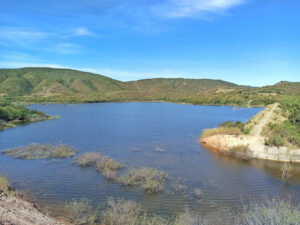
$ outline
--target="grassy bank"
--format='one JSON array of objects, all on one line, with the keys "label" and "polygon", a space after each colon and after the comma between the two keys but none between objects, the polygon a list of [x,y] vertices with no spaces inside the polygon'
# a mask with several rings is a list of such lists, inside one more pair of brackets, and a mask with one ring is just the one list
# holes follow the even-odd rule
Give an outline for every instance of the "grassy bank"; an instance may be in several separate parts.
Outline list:
[{"label": "grassy bank", "polygon": [[241,122],[241,121],[234,122],[230,121],[227,121],[219,125],[219,127],[208,129],[203,130],[201,137],[202,138],[203,138],[219,134],[236,135],[249,134],[250,130],[250,129],[246,127],[246,124]]},{"label": "grassy bank", "polygon": [[[280,101],[279,105],[273,112],[270,119],[264,127],[260,135],[265,137],[265,145],[270,146],[274,146],[278,147],[283,146],[289,147],[291,149],[295,149],[300,147],[300,99],[296,97],[289,97]],[[237,122],[227,121],[219,125],[219,127],[208,129],[203,130],[201,138],[203,138],[219,134],[236,135],[246,135],[250,134],[252,130],[272,107],[272,105],[267,107],[245,123],[238,121]]]},{"label": "grassy bank", "polygon": [[31,110],[28,108],[22,105],[18,105],[7,102],[0,102],[0,130],[11,127],[15,127],[16,125],[21,124],[38,121],[46,120],[52,118],[48,115],[47,115],[43,112],[35,110]]}]

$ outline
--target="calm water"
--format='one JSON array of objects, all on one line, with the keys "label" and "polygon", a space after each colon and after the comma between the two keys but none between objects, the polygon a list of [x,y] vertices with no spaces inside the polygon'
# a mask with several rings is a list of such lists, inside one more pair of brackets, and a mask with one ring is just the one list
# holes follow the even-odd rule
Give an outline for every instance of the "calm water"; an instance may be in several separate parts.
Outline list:
[{"label": "calm water", "polygon": [[[169,213],[175,213],[181,211],[187,206],[195,210],[210,211],[214,210],[218,207],[227,207],[238,209],[241,205],[241,201],[260,199],[270,197],[300,199],[300,167],[294,166],[293,178],[283,183],[280,178],[280,171],[282,164],[257,160],[249,162],[244,162],[229,158],[224,158],[204,149],[198,142],[202,129],[213,127],[227,120],[237,120],[246,121],[262,109],[258,108],[235,110],[231,107],[219,106],[200,106],[158,103],[105,103],[103,104],[45,105],[36,105],[32,107],[53,115],[59,115],[60,119],[34,123],[0,132],[0,150],[32,143],[60,143],[68,144],[78,149],[79,154],[91,151],[100,151],[118,160],[127,166],[121,174],[131,167],[145,166],[158,168],[168,172],[173,180],[182,179],[187,187],[186,193],[173,193],[169,187],[167,193],[152,195],[145,194],[139,189],[127,189],[117,183],[108,182],[92,168],[82,169],[73,164],[71,160],[33,160],[29,161],[12,159],[4,155],[0,155],[0,173],[5,174],[16,189],[27,190],[35,201],[55,203],[83,197],[90,199],[95,203],[106,201],[108,196],[122,197],[140,202],[150,210]],[[195,188],[201,189],[201,197],[197,199],[194,193]],[[164,153],[155,152],[156,148],[165,149]]]}]

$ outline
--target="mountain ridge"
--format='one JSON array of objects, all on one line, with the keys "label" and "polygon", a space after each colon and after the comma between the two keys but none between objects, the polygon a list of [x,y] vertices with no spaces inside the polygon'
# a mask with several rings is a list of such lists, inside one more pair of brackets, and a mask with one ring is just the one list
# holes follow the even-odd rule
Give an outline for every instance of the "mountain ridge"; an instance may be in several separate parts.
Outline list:
[{"label": "mountain ridge", "polygon": [[257,104],[262,101],[266,102],[270,101],[279,95],[296,95],[300,94],[300,82],[292,82],[282,81],[272,85],[261,87],[255,87],[240,85],[230,82],[218,79],[168,78],[157,78],[136,80],[123,82],[103,75],[71,69],[63,69],[43,67],[26,67],[15,69],[0,69],[0,97],[11,97],[26,101],[39,102],[86,102],[109,101],[158,101],[187,102],[195,104],[240,104],[244,105],[248,102],[257,101]]}]

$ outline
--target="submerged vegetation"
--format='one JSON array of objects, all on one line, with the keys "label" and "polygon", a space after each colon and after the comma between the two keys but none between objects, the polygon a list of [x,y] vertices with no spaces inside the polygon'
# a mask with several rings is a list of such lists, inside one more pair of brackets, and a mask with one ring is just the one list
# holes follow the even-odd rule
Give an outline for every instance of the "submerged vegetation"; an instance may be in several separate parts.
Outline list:
[{"label": "submerged vegetation", "polygon": [[66,208],[67,213],[68,215],[66,216],[69,221],[73,224],[80,225],[87,224],[92,225],[96,224],[99,215],[98,214],[98,210],[93,209],[88,199],[83,198],[79,200],[73,200],[67,203]]},{"label": "submerged vegetation", "polygon": [[[84,198],[77,200],[73,200],[65,204],[64,219],[70,223],[76,225],[161,225],[300,225],[300,207],[289,201],[275,200],[268,200],[258,203],[253,202],[244,206],[241,212],[215,212],[208,214],[200,214],[196,212],[192,212],[186,208],[184,212],[177,215],[159,215],[155,213],[149,213],[141,204],[131,200],[126,200],[122,198],[108,198],[107,202],[99,205],[92,205],[88,199]],[[0,196],[3,195],[9,196],[15,193],[7,180],[4,176],[0,176]]]},{"label": "submerged vegetation", "polygon": [[27,146],[22,146],[2,151],[2,153],[19,159],[28,159],[26,160],[35,159],[43,159],[58,158],[62,158],[71,157],[75,155],[77,151],[73,148],[67,145],[61,144],[55,145],[47,144],[43,145],[37,144],[32,144]]},{"label": "submerged vegetation", "polygon": [[144,167],[140,167],[142,168],[132,169],[126,174],[120,177],[119,180],[122,183],[127,186],[138,186],[142,188],[145,191],[149,193],[155,193],[162,192],[164,189],[164,184],[168,179],[168,175],[166,172],[160,171],[154,168]]},{"label": "submerged vegetation", "polygon": [[153,214],[148,212],[142,208],[141,204],[135,202],[131,200],[109,198],[102,211],[92,209],[88,204],[88,200],[72,201],[67,207],[73,212],[74,216],[71,221],[74,224],[87,224],[92,225],[96,224],[107,225],[300,225],[300,208],[294,205],[290,202],[275,200],[268,200],[261,203],[252,203],[249,205],[245,206],[241,213],[221,212],[215,212],[211,214],[199,214],[195,212],[191,212],[187,208],[184,212],[174,216],[169,216]]},{"label": "submerged vegetation", "polygon": [[252,225],[300,225],[300,206],[294,206],[290,202],[275,200],[271,200],[266,202],[260,203],[253,203],[249,206],[246,206],[243,213],[242,218],[243,223],[241,224]]},{"label": "submerged vegetation", "polygon": [[124,165],[105,155],[101,153],[95,152],[89,152],[91,153],[86,153],[80,156],[76,161],[77,165],[81,167],[94,167],[98,170],[97,171],[102,173],[106,178],[111,179],[116,179],[117,175],[117,170],[123,169]]},{"label": "submerged vegetation", "polygon": [[142,208],[141,204],[135,202],[130,200],[118,199],[109,198],[107,202],[107,206],[106,210],[102,213],[101,224],[104,225],[165,225],[170,224],[168,219],[158,215],[154,216],[149,214]]}]

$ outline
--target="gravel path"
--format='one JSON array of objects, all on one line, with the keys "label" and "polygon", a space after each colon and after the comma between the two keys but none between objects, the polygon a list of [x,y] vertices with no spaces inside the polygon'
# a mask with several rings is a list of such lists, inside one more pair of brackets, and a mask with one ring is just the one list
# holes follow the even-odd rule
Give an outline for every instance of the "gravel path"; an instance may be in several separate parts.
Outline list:
[{"label": "gravel path", "polygon": [[263,128],[268,122],[274,111],[278,105],[278,103],[275,103],[272,107],[263,117],[258,123],[251,131],[250,134],[253,136],[260,136]]}]

